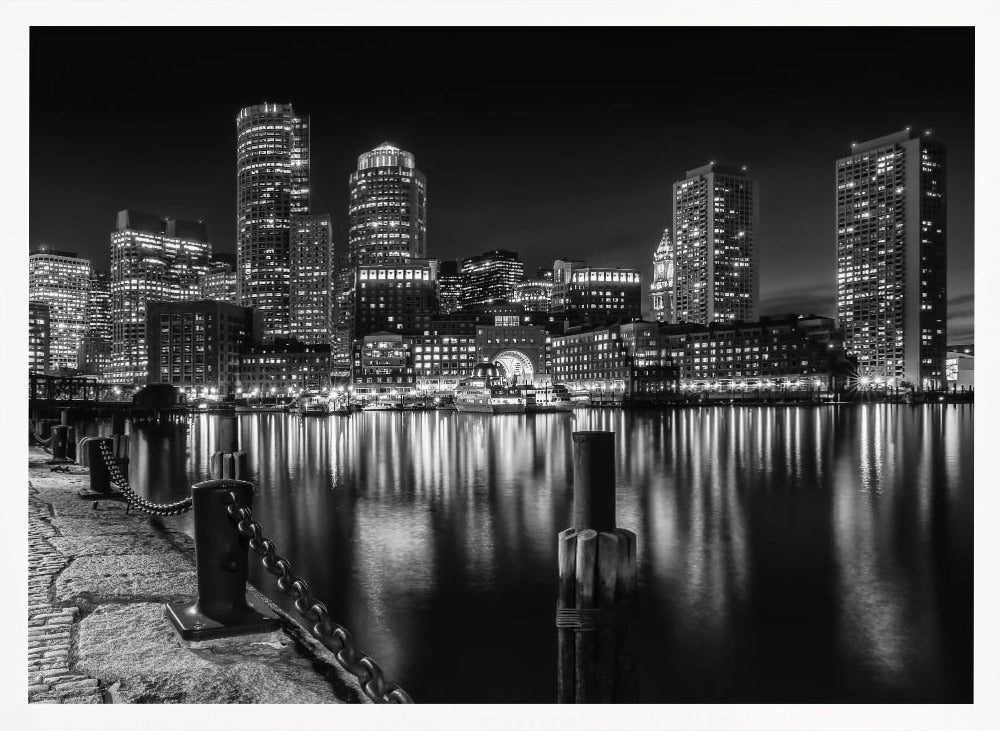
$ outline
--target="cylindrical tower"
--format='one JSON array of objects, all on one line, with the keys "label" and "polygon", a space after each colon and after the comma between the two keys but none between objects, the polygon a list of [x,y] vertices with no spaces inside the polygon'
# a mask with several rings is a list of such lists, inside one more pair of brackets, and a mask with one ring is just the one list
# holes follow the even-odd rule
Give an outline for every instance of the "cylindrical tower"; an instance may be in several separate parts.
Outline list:
[{"label": "cylindrical tower", "polygon": [[259,309],[262,317],[263,334],[266,338],[287,337],[290,332],[289,296],[290,276],[290,236],[292,215],[309,213],[310,198],[309,178],[310,164],[309,119],[297,117],[291,104],[264,103],[242,109],[237,116],[237,286],[239,304]]}]

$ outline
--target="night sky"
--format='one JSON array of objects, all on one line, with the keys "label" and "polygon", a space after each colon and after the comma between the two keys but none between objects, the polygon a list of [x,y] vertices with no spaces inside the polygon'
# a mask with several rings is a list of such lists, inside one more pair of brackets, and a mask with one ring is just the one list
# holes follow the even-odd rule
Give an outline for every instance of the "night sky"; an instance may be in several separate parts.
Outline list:
[{"label": "night sky", "polygon": [[972,340],[973,288],[974,35],[971,29],[744,28],[414,29],[33,28],[31,32],[30,129],[30,244],[72,250],[107,268],[109,235],[116,211],[126,208],[206,221],[215,250],[235,252],[235,117],[240,107],[264,101],[292,102],[299,115],[311,114],[313,210],[333,215],[335,244],[346,242],[348,179],[359,154],[386,139],[412,152],[428,180],[428,256],[455,259],[497,247],[518,250],[530,272],[560,256],[642,268],[645,283],[651,281],[652,253],[670,219],[670,184],[709,161],[745,164],[760,183],[761,313],[794,312],[835,315],[834,163],[857,142],[912,126],[931,129],[948,150],[950,343]]}]

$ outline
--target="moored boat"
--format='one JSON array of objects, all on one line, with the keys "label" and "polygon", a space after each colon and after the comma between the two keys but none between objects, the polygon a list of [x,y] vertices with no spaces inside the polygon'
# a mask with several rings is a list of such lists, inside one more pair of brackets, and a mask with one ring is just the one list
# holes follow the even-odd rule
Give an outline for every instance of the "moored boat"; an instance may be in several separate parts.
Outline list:
[{"label": "moored boat", "polygon": [[491,414],[512,413],[526,413],[526,395],[523,388],[509,385],[493,363],[484,363],[476,366],[471,377],[462,380],[456,390],[454,404],[457,411],[463,413],[487,413]]}]

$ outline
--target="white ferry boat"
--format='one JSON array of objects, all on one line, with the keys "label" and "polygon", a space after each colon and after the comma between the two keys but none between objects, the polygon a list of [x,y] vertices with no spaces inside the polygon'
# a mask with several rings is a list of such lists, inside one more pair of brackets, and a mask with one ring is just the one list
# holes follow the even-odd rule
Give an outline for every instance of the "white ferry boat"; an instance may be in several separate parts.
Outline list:
[{"label": "white ferry boat", "polygon": [[575,405],[571,394],[565,384],[555,384],[537,389],[533,389],[533,395],[528,398],[527,409],[529,413],[571,412]]},{"label": "white ferry boat", "polygon": [[499,372],[495,365],[484,363],[476,366],[471,377],[462,380],[456,390],[454,403],[457,412],[486,413],[524,413],[526,409],[526,394],[521,387],[507,385],[506,380]]}]

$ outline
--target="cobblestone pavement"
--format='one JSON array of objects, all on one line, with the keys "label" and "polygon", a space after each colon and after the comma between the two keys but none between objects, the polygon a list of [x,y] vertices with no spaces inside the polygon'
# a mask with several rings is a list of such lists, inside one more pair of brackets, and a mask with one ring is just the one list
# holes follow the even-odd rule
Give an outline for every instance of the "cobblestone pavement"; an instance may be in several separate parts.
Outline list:
[{"label": "cobblestone pavement", "polygon": [[194,542],[175,522],[125,510],[121,502],[81,500],[77,492],[89,486],[88,470],[74,464],[65,472],[51,472],[42,449],[29,448],[29,597],[28,702],[42,703],[368,703],[355,678],[335,664],[334,656],[282,611],[248,586],[256,601],[270,606],[283,626],[277,632],[190,643],[181,639],[164,613],[166,603],[193,598],[197,592]]},{"label": "cobblestone pavement", "polygon": [[28,701],[34,703],[103,703],[103,694],[97,679],[73,670],[79,607],[54,606],[54,586],[57,577],[72,561],[56,549],[49,540],[56,535],[56,529],[51,525],[49,507],[39,500],[35,489],[31,486],[29,496],[28,676]]}]

